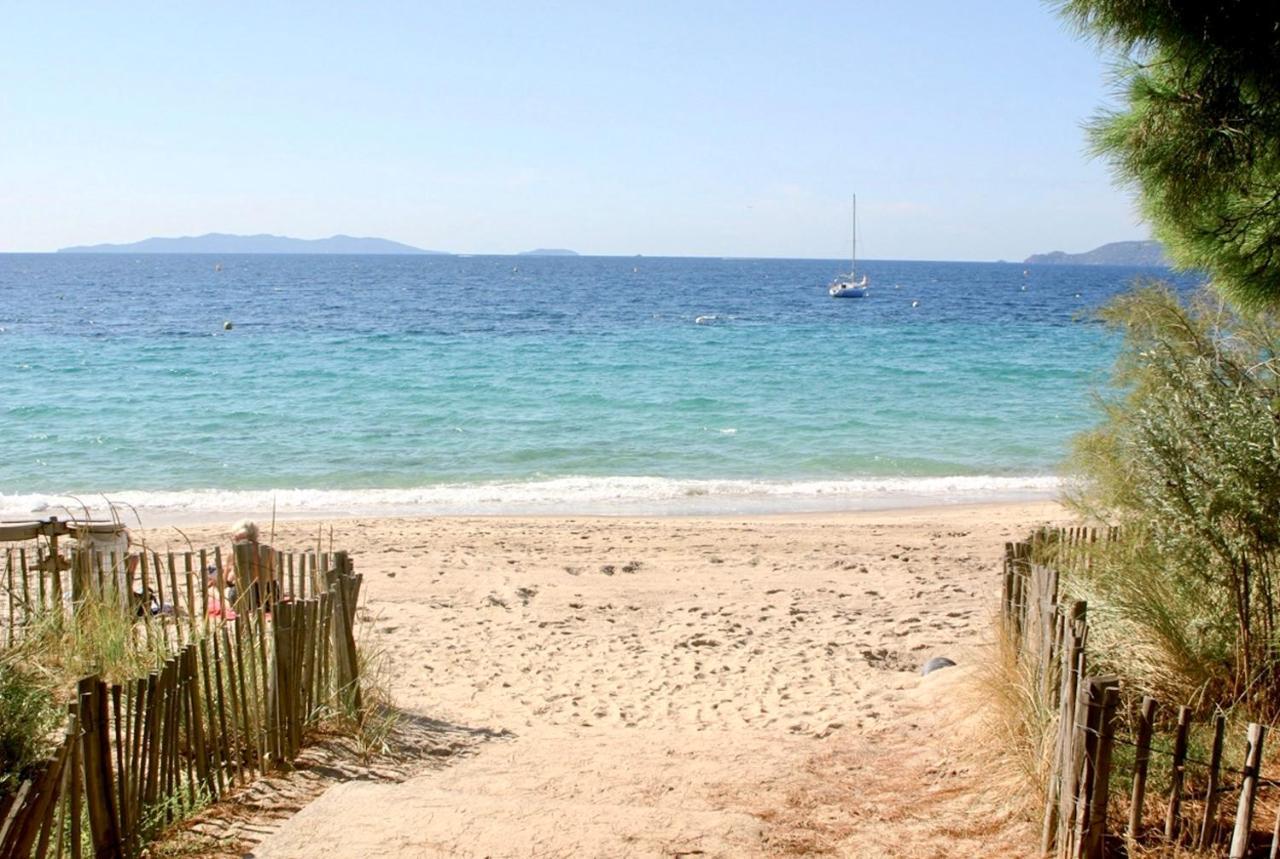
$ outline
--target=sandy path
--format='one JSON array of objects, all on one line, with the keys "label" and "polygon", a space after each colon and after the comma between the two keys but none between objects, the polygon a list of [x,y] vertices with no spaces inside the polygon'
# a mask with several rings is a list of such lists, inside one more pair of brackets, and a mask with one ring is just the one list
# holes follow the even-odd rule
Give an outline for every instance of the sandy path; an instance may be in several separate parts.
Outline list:
[{"label": "sandy path", "polygon": [[[695,519],[408,519],[334,522],[334,545],[349,547],[368,583],[369,640],[386,649],[396,701],[410,712],[488,733],[477,754],[398,785],[350,783],[335,787],[292,819],[255,853],[262,857],[325,856],[764,856],[822,852],[851,856],[1008,854],[1021,832],[986,815],[965,764],[951,752],[950,688],[964,680],[964,668],[918,678],[918,666],[934,654],[971,662],[986,633],[998,590],[1001,544],[1063,514],[1055,505],[1041,503],[822,516]],[[278,525],[279,546],[314,544],[316,522]],[[187,529],[198,542],[213,530]]]}]

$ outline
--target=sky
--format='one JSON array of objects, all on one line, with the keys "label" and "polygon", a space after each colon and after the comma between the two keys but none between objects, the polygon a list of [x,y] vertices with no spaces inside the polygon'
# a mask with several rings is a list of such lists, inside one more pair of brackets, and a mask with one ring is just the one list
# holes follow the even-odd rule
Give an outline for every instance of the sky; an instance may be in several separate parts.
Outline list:
[{"label": "sky", "polygon": [[835,258],[849,255],[850,195],[857,194],[860,259],[1013,260],[1048,250],[1084,251],[1106,242],[1149,237],[1127,190],[1116,187],[1105,163],[1089,158],[1083,123],[1108,101],[1107,60],[1036,0],[777,2],[614,2],[148,3],[7,2],[0,33],[0,252],[53,250],[63,246],[212,232],[381,236],[424,248],[464,253],[512,253],[539,247],[567,247],[586,254]]}]

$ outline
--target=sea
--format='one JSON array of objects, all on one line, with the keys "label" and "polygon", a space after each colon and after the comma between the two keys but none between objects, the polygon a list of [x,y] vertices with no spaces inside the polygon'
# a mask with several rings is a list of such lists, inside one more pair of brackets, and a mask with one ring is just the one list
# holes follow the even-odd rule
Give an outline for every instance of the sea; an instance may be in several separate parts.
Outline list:
[{"label": "sea", "polygon": [[[231,515],[716,514],[827,511],[1052,497],[1059,490],[1071,438],[1098,421],[1096,394],[1105,387],[1119,341],[1092,312],[1140,278],[1175,278],[1167,270],[990,263],[866,261],[872,287],[868,298],[834,300],[825,293],[840,261],[640,257],[0,254],[0,519],[102,512],[111,504],[151,523]],[[1177,276],[1179,287],[1193,287],[1195,276]]]}]

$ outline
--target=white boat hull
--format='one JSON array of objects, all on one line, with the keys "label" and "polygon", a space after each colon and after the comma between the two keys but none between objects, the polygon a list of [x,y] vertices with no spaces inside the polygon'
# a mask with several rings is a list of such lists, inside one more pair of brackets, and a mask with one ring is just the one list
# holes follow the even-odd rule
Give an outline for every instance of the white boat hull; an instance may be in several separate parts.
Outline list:
[{"label": "white boat hull", "polygon": [[863,298],[867,297],[868,289],[862,286],[844,285],[833,285],[829,290],[829,295],[834,298]]}]

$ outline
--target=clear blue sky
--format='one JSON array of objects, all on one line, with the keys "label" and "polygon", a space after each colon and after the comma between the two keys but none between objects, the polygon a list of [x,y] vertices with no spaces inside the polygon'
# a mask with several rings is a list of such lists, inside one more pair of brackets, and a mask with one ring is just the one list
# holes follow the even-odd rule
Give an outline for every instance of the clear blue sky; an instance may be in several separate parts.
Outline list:
[{"label": "clear blue sky", "polygon": [[378,235],[424,247],[466,253],[504,253],[551,245],[594,254],[837,257],[848,254],[849,193],[859,193],[860,257],[901,259],[1018,259],[1038,250],[1085,250],[1108,241],[1147,237],[1128,193],[1113,187],[1106,165],[1088,159],[1081,125],[1106,99],[1106,61],[1035,0],[783,2],[341,3],[6,3],[0,38],[0,251],[40,251],[70,245],[211,232]]}]

